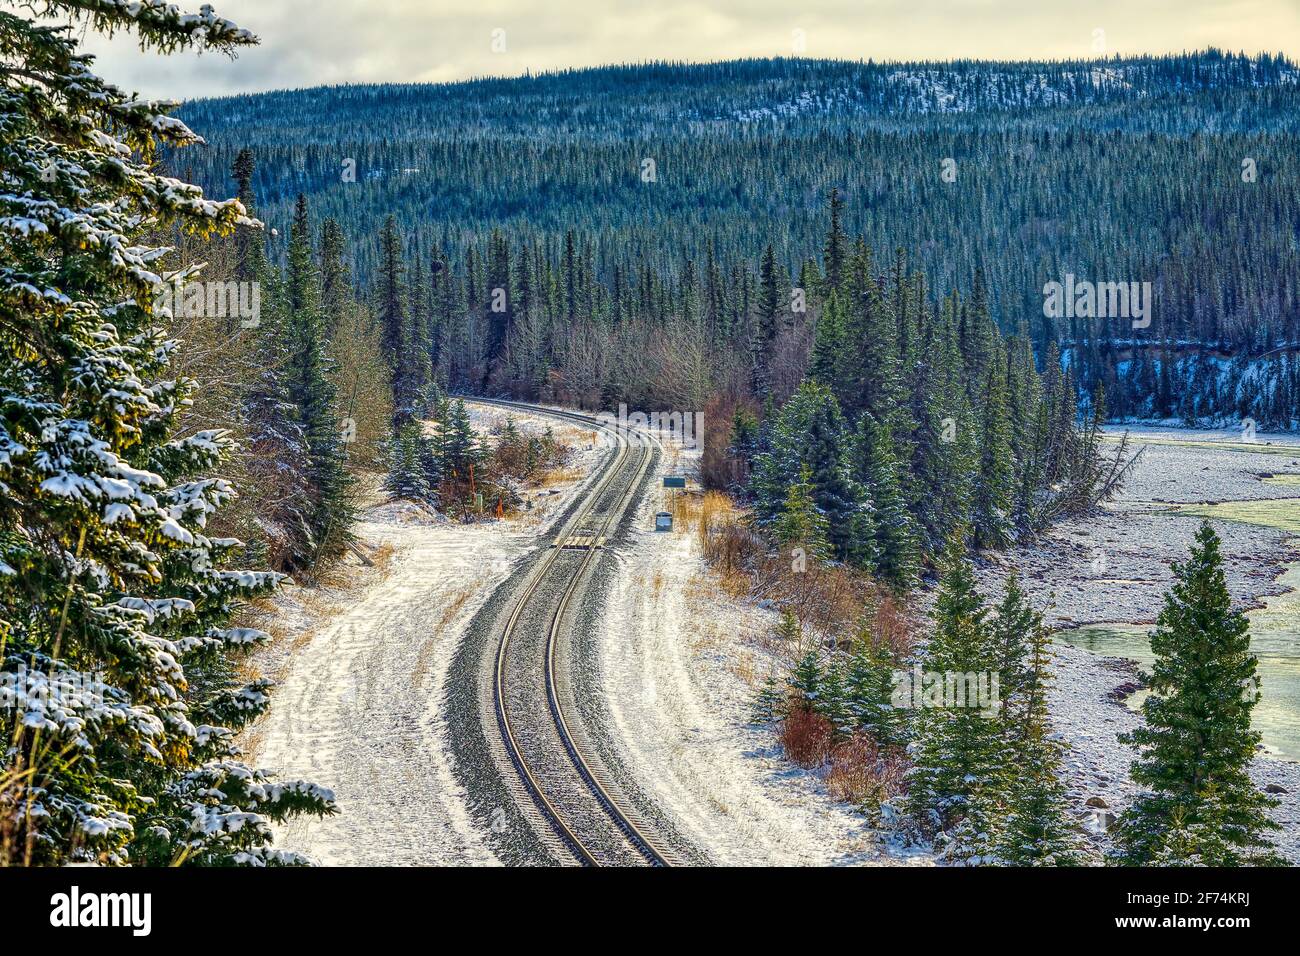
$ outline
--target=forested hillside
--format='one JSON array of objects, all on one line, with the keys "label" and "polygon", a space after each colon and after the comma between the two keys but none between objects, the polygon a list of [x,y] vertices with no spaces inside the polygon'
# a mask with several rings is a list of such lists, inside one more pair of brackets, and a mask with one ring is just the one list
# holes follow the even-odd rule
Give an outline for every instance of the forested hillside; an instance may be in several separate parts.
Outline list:
[{"label": "forested hillside", "polygon": [[[1006,334],[1026,330],[1041,366],[1053,342],[1074,368],[1085,395],[1104,383],[1112,414],[1291,425],[1297,414],[1296,344],[1300,342],[1297,135],[1300,71],[1284,58],[1246,58],[1210,51],[1186,56],[1059,63],[862,64],[796,60],[758,60],[695,66],[661,64],[455,84],[328,88],[193,102],[182,113],[210,144],[183,157],[184,168],[208,189],[228,189],[233,158],[245,147],[257,153],[256,193],[263,216],[280,231],[270,254],[284,256],[292,204],[304,192],[320,215],[339,221],[361,281],[372,280],[380,265],[382,221],[394,214],[407,256],[454,284],[440,334],[485,342],[454,323],[487,306],[502,251],[536,275],[543,261],[560,270],[575,313],[608,331],[630,313],[697,321],[710,310],[748,316],[766,246],[791,290],[823,241],[826,192],[840,189],[844,230],[876,250],[904,249],[937,295],[972,287],[977,269],[984,273],[989,313]],[[1152,283],[1150,324],[1119,317],[1045,317],[1044,285],[1069,276],[1096,282]]]}]

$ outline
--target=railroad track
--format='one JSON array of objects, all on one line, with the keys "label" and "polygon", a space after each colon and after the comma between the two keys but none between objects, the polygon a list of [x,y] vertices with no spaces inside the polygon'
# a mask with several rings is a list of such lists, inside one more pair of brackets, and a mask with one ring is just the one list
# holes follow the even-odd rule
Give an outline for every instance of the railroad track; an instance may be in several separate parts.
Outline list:
[{"label": "railroad track", "polygon": [[567,712],[564,628],[565,616],[605,540],[630,505],[652,461],[654,439],[649,434],[622,434],[587,416],[506,401],[473,398],[475,402],[549,415],[614,435],[618,447],[583,500],[539,560],[520,595],[511,608],[496,649],[493,694],[498,729],[507,754],[539,816],[577,863],[590,866],[627,865],[671,866],[678,863],[673,853],[638,823],[588,745],[580,723]]}]

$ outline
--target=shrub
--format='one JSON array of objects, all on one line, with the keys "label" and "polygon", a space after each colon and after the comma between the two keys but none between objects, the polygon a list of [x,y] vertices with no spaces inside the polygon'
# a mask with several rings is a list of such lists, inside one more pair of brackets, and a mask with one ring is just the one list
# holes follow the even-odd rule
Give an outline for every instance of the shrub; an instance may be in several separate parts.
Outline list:
[{"label": "shrub", "polygon": [[799,766],[806,768],[820,767],[826,762],[831,752],[833,729],[830,721],[821,714],[801,706],[792,708],[787,717],[782,721],[779,740],[788,757]]},{"label": "shrub", "polygon": [[712,395],[704,409],[704,419],[709,425],[704,431],[700,468],[700,477],[705,488],[729,490],[743,488],[749,480],[749,464],[744,455],[744,450],[733,447],[734,428],[737,412],[748,415],[757,429],[756,408],[731,394],[719,392]]},{"label": "shrub", "polygon": [[870,734],[859,732],[848,740],[835,747],[830,756],[831,766],[826,778],[827,789],[833,798],[860,806],[876,807],[902,793],[907,765],[906,757],[897,750],[880,748]]}]

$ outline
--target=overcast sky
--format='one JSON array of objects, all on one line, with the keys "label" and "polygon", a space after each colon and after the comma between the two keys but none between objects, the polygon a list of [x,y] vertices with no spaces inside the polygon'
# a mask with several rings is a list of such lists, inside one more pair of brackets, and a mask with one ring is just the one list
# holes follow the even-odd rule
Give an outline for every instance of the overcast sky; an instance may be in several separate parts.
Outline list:
[{"label": "overcast sky", "polygon": [[388,0],[211,0],[218,12],[259,35],[261,47],[242,53],[236,64],[221,56],[180,54],[167,58],[140,54],[127,36],[91,45],[101,56],[99,71],[118,85],[152,95],[186,97],[346,82],[441,81],[651,59],[702,61],[749,56],[792,55],[876,60],[961,57],[1021,59],[1089,57],[1099,41],[1107,53],[1169,52],[1216,46],[1232,50],[1282,52],[1300,60],[1300,0],[807,0]]}]

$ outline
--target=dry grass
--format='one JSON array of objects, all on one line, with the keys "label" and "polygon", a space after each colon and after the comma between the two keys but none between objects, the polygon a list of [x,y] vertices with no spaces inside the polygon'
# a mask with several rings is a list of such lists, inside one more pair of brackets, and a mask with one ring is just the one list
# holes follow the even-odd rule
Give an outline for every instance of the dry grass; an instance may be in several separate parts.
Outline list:
[{"label": "dry grass", "polygon": [[438,638],[454,620],[480,585],[467,585],[451,595],[432,633],[425,636],[412,674],[413,682],[417,689],[422,689],[428,677],[434,654],[439,644]]},{"label": "dry grass", "polygon": [[731,668],[734,675],[748,687],[752,689],[757,687],[759,682],[757,674],[757,670],[753,654],[748,651],[741,651],[735,658]]},{"label": "dry grass", "polygon": [[538,488],[548,488],[556,485],[576,482],[582,479],[586,473],[582,468],[575,466],[564,466],[548,470],[540,475],[533,485]]},{"label": "dry grass", "polygon": [[452,597],[445,607],[436,627],[440,631],[444,629],[450,624],[465,605],[475,588],[471,586],[458,591]]},{"label": "dry grass", "polygon": [[913,614],[905,601],[877,584],[867,574],[844,566],[811,560],[801,563],[774,549],[768,540],[746,522],[744,513],[726,495],[712,492],[684,497],[685,522],[698,534],[702,551],[721,593],[732,600],[759,599],[793,611],[807,634],[815,640],[843,646],[865,623],[874,639],[885,643],[898,658],[907,655],[913,642]]},{"label": "dry grass", "polygon": [[677,490],[667,489],[662,492],[660,509],[673,513],[675,532],[697,532],[702,550],[706,545],[711,528],[736,523],[740,520],[741,512],[727,495],[714,491]]},{"label": "dry grass", "polygon": [[907,764],[905,757],[896,752],[882,751],[870,735],[859,733],[833,748],[830,757],[830,768],[826,777],[827,788],[832,798],[860,806],[878,807],[880,803],[893,798],[904,791],[904,776]]}]

